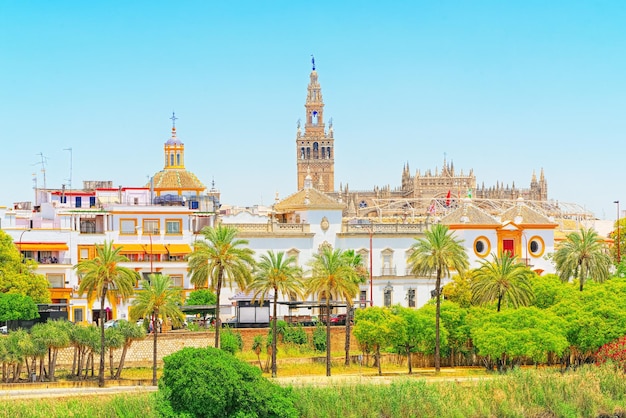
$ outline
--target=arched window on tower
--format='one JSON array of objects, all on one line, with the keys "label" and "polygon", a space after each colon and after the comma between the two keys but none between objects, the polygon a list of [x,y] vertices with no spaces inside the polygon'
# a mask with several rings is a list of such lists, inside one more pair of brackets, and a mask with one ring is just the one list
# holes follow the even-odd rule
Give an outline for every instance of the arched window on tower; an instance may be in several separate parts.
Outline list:
[{"label": "arched window on tower", "polygon": [[311,157],[310,147],[307,147],[306,150],[306,159],[310,159]]},{"label": "arched window on tower", "polygon": [[312,125],[317,125],[318,123],[318,112],[314,110],[311,115],[311,121]]},{"label": "arched window on tower", "polygon": [[328,159],[331,159],[331,147],[327,147],[327,152],[326,154]]},{"label": "arched window on tower", "polygon": [[319,159],[319,146],[317,142],[316,142],[314,143],[313,144],[313,158],[315,159]]},{"label": "arched window on tower", "polygon": [[177,154],[177,165],[180,166],[181,164],[181,155],[179,154]]},{"label": "arched window on tower", "polygon": [[300,159],[304,159],[305,157],[305,149],[303,146],[300,151]]},{"label": "arched window on tower", "polygon": [[170,164],[168,165],[173,166],[174,164],[174,154],[170,154]]},{"label": "arched window on tower", "polygon": [[322,154],[321,158],[324,159],[326,159],[326,149],[327,148],[323,147],[320,149],[322,150]]}]

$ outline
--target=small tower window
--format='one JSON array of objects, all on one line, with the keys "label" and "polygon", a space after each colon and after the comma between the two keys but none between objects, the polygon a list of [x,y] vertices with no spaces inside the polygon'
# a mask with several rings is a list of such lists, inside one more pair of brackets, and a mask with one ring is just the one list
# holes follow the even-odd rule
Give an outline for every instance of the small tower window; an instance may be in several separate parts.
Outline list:
[{"label": "small tower window", "polygon": [[181,155],[179,154],[177,154],[177,165],[180,166],[181,164]]},{"label": "small tower window", "polygon": [[174,156],[172,153],[170,156],[170,166],[174,166]]},{"label": "small tower window", "polygon": [[317,125],[318,123],[318,113],[317,111],[313,111],[312,113],[312,117],[311,122],[313,125]]}]

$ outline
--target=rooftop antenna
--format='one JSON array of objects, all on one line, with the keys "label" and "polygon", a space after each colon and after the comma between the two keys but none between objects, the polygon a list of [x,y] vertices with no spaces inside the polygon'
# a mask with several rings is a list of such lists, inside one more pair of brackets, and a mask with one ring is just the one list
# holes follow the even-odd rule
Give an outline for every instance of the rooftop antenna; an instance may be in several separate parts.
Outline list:
[{"label": "rooftop antenna", "polygon": [[72,154],[72,148],[70,147],[68,148],[62,149],[65,151],[69,151],[70,155],[70,170],[69,179],[67,179],[69,183],[69,189],[71,193],[72,187],[72,159],[73,161]]},{"label": "rooftop antenna", "polygon": [[40,156],[41,160],[41,161],[34,164],[32,165],[36,165],[39,164],[42,166],[41,171],[43,175],[43,189],[46,190],[46,172],[45,165],[47,164],[47,160],[48,158],[43,155],[44,154],[40,152],[39,154],[35,154]]}]

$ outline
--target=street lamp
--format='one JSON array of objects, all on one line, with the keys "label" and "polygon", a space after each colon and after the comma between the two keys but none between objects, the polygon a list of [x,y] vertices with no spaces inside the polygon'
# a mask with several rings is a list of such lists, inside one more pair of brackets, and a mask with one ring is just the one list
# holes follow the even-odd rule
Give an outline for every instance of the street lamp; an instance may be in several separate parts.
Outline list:
[{"label": "street lamp", "polygon": [[370,291],[370,307],[374,306],[373,305],[373,272],[372,274],[373,266],[373,253],[372,255],[373,247],[372,243],[373,241],[373,227],[370,225],[368,229],[369,237],[369,269]]},{"label": "street lamp", "polygon": [[619,200],[614,201],[614,202],[617,206],[617,235],[616,239],[617,247],[617,263],[619,264],[621,260],[620,251],[620,243],[621,239],[620,234],[620,215],[619,204]]},{"label": "street lamp", "polygon": [[20,252],[20,273],[22,273],[22,265],[24,261],[22,249],[22,238],[24,234],[24,233],[29,232],[32,230],[30,229],[26,229],[21,232],[18,242],[18,248]]}]

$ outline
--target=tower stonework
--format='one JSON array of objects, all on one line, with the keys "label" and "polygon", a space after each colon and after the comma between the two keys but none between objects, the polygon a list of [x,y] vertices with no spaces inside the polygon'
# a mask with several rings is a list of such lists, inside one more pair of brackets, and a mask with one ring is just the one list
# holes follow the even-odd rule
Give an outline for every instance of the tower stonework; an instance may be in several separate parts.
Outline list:
[{"label": "tower stonework", "polygon": [[320,86],[314,60],[307,90],[307,96],[305,105],[306,113],[306,121],[304,125],[304,132],[302,132],[300,121],[298,122],[296,142],[296,147],[298,190],[303,189],[307,175],[311,176],[313,188],[323,192],[332,192],[334,188],[334,144],[332,120],[327,133],[323,116],[324,105]]}]

